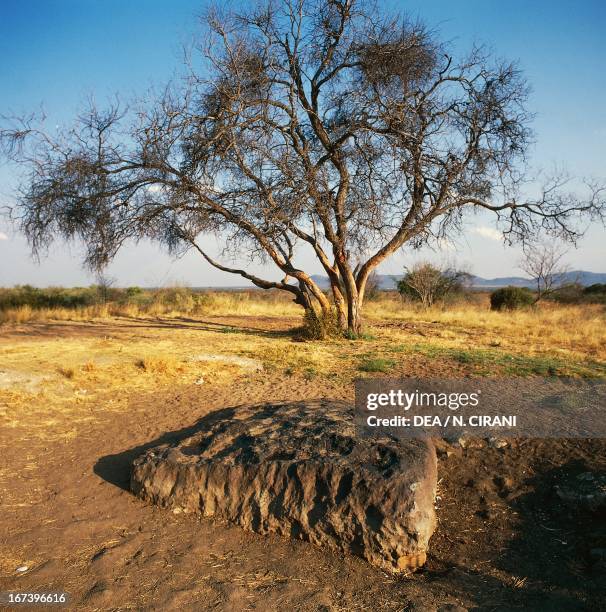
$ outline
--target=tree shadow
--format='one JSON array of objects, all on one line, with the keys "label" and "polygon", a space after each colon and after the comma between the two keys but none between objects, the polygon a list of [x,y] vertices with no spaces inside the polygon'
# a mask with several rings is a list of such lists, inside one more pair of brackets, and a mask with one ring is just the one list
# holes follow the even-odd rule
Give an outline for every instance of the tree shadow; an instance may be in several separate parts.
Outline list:
[{"label": "tree shadow", "polygon": [[[524,481],[524,493],[511,499],[508,504],[517,520],[506,528],[514,533],[504,543],[496,532],[494,540],[495,551],[487,565],[478,564],[472,549],[466,548],[469,560],[457,562],[444,548],[430,549],[428,563],[424,571],[426,584],[443,590],[454,596],[475,601],[472,610],[530,610],[540,612],[606,610],[606,561],[600,563],[590,557],[590,549],[606,549],[606,516],[566,505],[558,496],[556,486],[577,481],[578,475],[591,472],[598,481],[600,476],[606,476],[606,471],[575,457],[558,466],[546,462],[540,466],[534,465],[535,473]],[[451,528],[446,539],[453,544],[458,541],[459,532]],[[457,521],[457,528],[469,532],[469,523]],[[457,556],[465,560],[465,550],[460,550]],[[485,525],[485,529],[490,535],[490,520]],[[491,545],[489,534],[486,546]]]},{"label": "tree shadow", "polygon": [[26,328],[11,329],[8,333],[15,337],[56,337],[62,332],[76,336],[95,337],[102,335],[113,336],[118,331],[126,331],[152,329],[163,330],[185,330],[240,334],[265,338],[285,338],[300,339],[300,326],[295,326],[284,329],[269,329],[239,324],[190,318],[186,317],[146,319],[137,317],[117,316],[114,323],[107,323],[84,321],[80,322],[60,321],[49,321],[41,323],[28,323]]},{"label": "tree shadow", "polygon": [[132,318],[133,321],[139,321],[141,324],[136,327],[141,328],[168,329],[185,329],[197,331],[207,331],[225,333],[235,333],[253,336],[270,338],[281,337],[293,337],[299,332],[299,328],[295,327],[286,329],[267,329],[260,327],[255,327],[232,323],[228,323],[183,317],[176,317],[169,319],[158,319],[151,321],[147,321],[143,319]]}]

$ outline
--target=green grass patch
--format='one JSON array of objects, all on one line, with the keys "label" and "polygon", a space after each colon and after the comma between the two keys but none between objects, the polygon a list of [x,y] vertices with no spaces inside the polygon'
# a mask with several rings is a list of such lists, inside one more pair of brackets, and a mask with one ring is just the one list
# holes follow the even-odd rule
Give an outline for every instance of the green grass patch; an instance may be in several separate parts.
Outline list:
[{"label": "green grass patch", "polygon": [[356,334],[348,330],[345,334],[345,338],[349,340],[360,340],[369,341],[376,340],[376,336],[370,332],[364,331]]},{"label": "green grass patch", "polygon": [[505,374],[513,376],[577,376],[591,378],[601,378],[606,377],[606,363],[591,361],[577,362],[547,355],[536,356],[511,354],[492,349],[466,349],[445,347],[428,344],[416,344],[412,345],[401,345],[391,350],[395,353],[407,352],[411,354],[418,353],[432,358],[447,359],[466,365],[472,366],[477,375]]},{"label": "green grass patch", "polygon": [[394,366],[396,362],[392,359],[380,358],[374,357],[376,358],[366,358],[361,361],[358,367],[359,371],[370,372],[387,372]]}]

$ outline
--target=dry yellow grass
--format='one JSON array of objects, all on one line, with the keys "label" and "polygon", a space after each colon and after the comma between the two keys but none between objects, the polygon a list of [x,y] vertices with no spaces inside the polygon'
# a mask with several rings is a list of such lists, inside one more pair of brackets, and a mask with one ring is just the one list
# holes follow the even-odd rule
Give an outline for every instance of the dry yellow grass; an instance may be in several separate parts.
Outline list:
[{"label": "dry yellow grass", "polygon": [[27,305],[14,308],[0,309],[0,324],[21,324],[29,322],[57,321],[86,321],[103,320],[115,317],[128,317],[132,318],[149,317],[207,316],[211,315],[222,316],[234,315],[280,317],[301,315],[300,308],[287,297],[274,292],[265,295],[248,292],[222,291],[224,292],[206,292],[198,295],[196,300],[192,295],[187,294],[177,301],[164,302],[161,297],[148,304],[124,303],[111,303],[71,308],[58,307],[54,308],[38,308],[34,309]]},{"label": "dry yellow grass", "polygon": [[96,309],[80,320],[71,311],[35,312],[36,320],[26,319],[33,313],[21,312],[21,317],[0,327],[0,423],[9,429],[44,438],[68,438],[78,435],[79,425],[96,418],[98,413],[125,410],[132,395],[185,385],[222,385],[244,384],[251,375],[262,380],[277,380],[292,376],[331,378],[349,388],[356,377],[364,374],[364,360],[379,359],[393,375],[446,375],[450,372],[522,374],[569,373],[576,375],[606,376],[606,331],[604,308],[597,306],[569,306],[545,305],[534,310],[515,312],[491,312],[485,303],[467,304],[421,311],[391,298],[367,303],[368,337],[355,341],[295,342],[286,331],[296,325],[300,310],[285,300],[253,300],[249,295],[244,299],[235,294],[220,294],[205,303],[206,315],[147,316],[112,318],[109,311]]},{"label": "dry yellow grass", "polygon": [[21,324],[31,322],[56,321],[82,321],[100,319],[106,319],[112,316],[119,316],[119,311],[110,309],[107,305],[97,305],[88,307],[76,308],[44,308],[34,309],[26,305],[15,308],[9,308],[4,310],[0,310],[0,324]]},{"label": "dry yellow grass", "polygon": [[564,351],[593,357],[606,360],[606,311],[604,306],[590,304],[565,306],[552,303],[542,303],[535,308],[511,312],[490,310],[487,298],[475,303],[461,303],[443,307],[438,306],[427,310],[402,303],[396,297],[366,303],[365,316],[374,319],[438,325],[436,332],[446,341],[465,341],[466,336],[473,335],[492,338],[491,342],[496,346],[506,347],[531,353],[543,350]]}]

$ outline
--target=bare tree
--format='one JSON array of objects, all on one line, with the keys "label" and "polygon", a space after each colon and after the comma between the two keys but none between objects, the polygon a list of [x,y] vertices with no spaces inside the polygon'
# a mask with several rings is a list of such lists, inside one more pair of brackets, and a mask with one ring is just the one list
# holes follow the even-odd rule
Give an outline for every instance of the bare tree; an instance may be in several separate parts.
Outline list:
[{"label": "bare tree", "polygon": [[524,256],[519,265],[520,269],[526,273],[535,284],[536,290],[535,303],[561,289],[566,280],[570,268],[562,261],[567,252],[561,244],[552,243],[551,244],[526,245],[524,249]]},{"label": "bare tree", "polygon": [[105,304],[109,301],[112,289],[116,282],[115,278],[108,275],[102,270],[98,270],[95,276],[96,285],[97,292],[101,303]]},{"label": "bare tree", "polygon": [[[57,236],[84,240],[89,267],[104,266],[126,240],[150,238],[164,242],[174,253],[193,248],[215,268],[242,276],[261,288],[277,288],[291,293],[296,302],[325,316],[335,307],[340,325],[354,335],[361,330],[361,313],[369,275],[383,261],[403,246],[414,248],[459,231],[465,211],[492,210],[509,240],[524,240],[542,230],[574,240],[579,234],[574,222],[581,213],[604,220],[605,188],[592,183],[585,198],[563,193],[562,176],[548,183],[537,197],[524,199],[519,191],[532,118],[525,109],[528,87],[515,64],[493,60],[478,47],[459,60],[422,25],[382,13],[380,6],[356,0],[272,0],[253,9],[227,13],[212,9],[207,16],[205,33],[185,83],[166,88],[156,99],[122,110],[117,103],[102,111],[91,105],[71,129],[50,135],[25,118],[2,131],[6,152],[28,170],[16,212],[36,254]],[[206,241],[214,233],[226,244],[224,256],[245,254],[274,264],[283,280],[269,280],[210,256]],[[329,278],[332,292],[330,299],[296,261],[303,243],[312,249]]]}]

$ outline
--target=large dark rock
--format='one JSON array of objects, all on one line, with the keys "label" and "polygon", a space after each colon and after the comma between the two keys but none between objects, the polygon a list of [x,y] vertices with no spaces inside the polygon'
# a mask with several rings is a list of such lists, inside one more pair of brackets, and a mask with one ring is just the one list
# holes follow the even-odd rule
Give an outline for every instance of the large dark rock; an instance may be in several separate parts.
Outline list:
[{"label": "large dark rock", "polygon": [[432,443],[420,440],[397,440],[387,437],[370,439],[358,437],[354,431],[353,410],[343,402],[316,401],[232,408],[212,413],[198,422],[194,434],[174,445],[162,445],[150,450],[134,461],[130,488],[140,497],[175,511],[223,518],[262,534],[271,532],[303,539],[338,551],[356,554],[384,570],[399,572],[414,569],[425,562],[429,539],[435,528],[436,457]]}]

